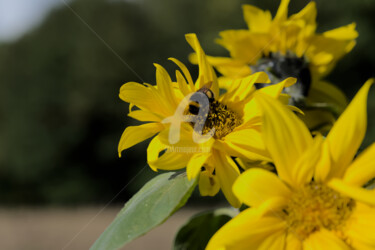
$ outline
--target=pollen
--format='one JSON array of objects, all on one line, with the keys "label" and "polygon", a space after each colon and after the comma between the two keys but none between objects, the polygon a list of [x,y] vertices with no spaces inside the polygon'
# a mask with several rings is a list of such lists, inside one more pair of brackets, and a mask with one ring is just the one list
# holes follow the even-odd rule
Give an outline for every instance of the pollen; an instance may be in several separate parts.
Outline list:
[{"label": "pollen", "polygon": [[[243,122],[242,118],[235,112],[229,109],[226,105],[219,102],[215,100],[210,101],[208,111],[206,107],[199,107],[203,109],[204,116],[198,118],[197,122],[202,123],[203,127],[202,131],[201,131],[203,135],[209,133],[214,127],[215,131],[213,137],[216,139],[220,139],[224,137],[230,133]],[[196,115],[199,113],[191,108],[195,106],[190,106],[189,113],[192,113]]]},{"label": "pollen", "polygon": [[287,207],[284,211],[285,219],[289,227],[289,232],[294,234],[301,240],[306,239],[309,235],[322,229],[333,231],[339,235],[343,228],[345,223],[352,213],[355,206],[355,202],[352,198],[345,197],[325,185],[316,182],[312,182],[296,192],[292,197]]}]

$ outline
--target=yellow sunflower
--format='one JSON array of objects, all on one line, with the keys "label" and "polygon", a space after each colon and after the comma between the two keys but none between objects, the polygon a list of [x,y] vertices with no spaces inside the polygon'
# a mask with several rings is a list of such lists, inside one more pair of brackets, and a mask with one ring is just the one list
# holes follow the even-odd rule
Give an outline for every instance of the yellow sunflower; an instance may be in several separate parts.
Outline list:
[{"label": "yellow sunflower", "polygon": [[[264,11],[252,5],[243,5],[243,15],[249,29],[237,30],[228,30],[220,32],[221,38],[216,41],[229,51],[231,57],[208,57],[209,62],[223,75],[224,79],[232,79],[241,78],[258,71],[264,71],[268,73],[272,83],[277,83],[289,76],[299,79],[295,85],[285,89],[286,93],[290,94],[292,103],[306,112],[305,120],[311,130],[319,130],[332,124],[343,110],[347,104],[344,94],[332,84],[320,80],[332,70],[339,59],[352,50],[355,44],[355,39],[358,35],[354,23],[321,33],[316,33],[316,4],[312,1],[298,13],[288,17],[288,8],[289,0],[282,0],[276,15],[273,20],[269,11]],[[191,61],[196,63],[196,58],[191,56]]]},{"label": "yellow sunflower", "polygon": [[293,114],[278,103],[263,95],[259,95],[255,97],[264,112],[263,134],[266,145],[274,161],[279,176],[263,169],[249,169],[238,178],[233,187],[234,192],[237,197],[251,208],[246,209],[220,229],[213,237],[208,244],[207,249],[352,249],[375,249],[375,196],[374,190],[365,189],[366,185],[375,175],[375,144],[371,145],[368,149],[355,158],[356,153],[365,135],[367,122],[366,111],[367,95],[373,79],[367,81],[350,104],[337,121],[326,138],[319,136],[312,138],[306,126]]},{"label": "yellow sunflower", "polygon": [[[156,64],[156,86],[131,82],[124,84],[120,90],[120,98],[130,104],[129,116],[146,123],[138,126],[130,126],[126,128],[120,140],[118,148],[119,154],[124,150],[155,135],[148,147],[147,152],[148,163],[153,170],[174,170],[187,167],[187,177],[191,179],[199,176],[199,190],[202,195],[214,195],[221,189],[229,202],[235,207],[239,207],[240,203],[232,192],[232,185],[241,172],[232,157],[264,161],[270,161],[269,155],[265,148],[260,132],[261,120],[260,113],[252,97],[255,91],[253,83],[269,83],[267,74],[260,72],[234,81],[224,94],[219,95],[219,88],[214,69],[210,66],[195,34],[187,34],[186,39],[198,56],[199,76],[195,83],[185,65],[176,59],[170,59],[177,64],[181,71],[176,70],[176,81],[172,82],[171,78],[164,68]],[[271,85],[260,90],[272,98],[282,97],[281,92],[285,85],[289,85],[295,82],[295,78],[290,78],[276,85]],[[192,98],[202,96],[206,103]]]}]

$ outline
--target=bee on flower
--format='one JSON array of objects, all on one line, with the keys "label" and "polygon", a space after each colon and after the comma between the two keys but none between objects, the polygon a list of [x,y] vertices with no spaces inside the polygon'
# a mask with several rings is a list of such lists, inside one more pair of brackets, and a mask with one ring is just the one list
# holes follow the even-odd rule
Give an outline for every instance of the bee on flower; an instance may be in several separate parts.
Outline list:
[{"label": "bee on flower", "polygon": [[[317,13],[316,4],[312,1],[298,13],[288,17],[288,10],[289,0],[282,0],[274,19],[268,10],[264,11],[252,5],[243,5],[243,13],[248,29],[222,31],[217,42],[230,52],[230,57],[208,57],[209,62],[224,76],[221,80],[229,84],[228,79],[235,79],[244,77],[256,72],[262,71],[267,72],[272,83],[277,83],[288,77],[297,77],[297,83],[292,86],[285,88],[284,92],[288,93],[291,97],[289,103],[300,108],[306,114],[302,118],[311,130],[327,131],[332,125],[341,112],[345,109],[347,102],[345,95],[337,88],[329,82],[322,80],[334,67],[338,60],[353,49],[358,34],[354,23],[321,33],[316,33],[316,17]],[[197,62],[196,55],[191,55],[190,60],[195,63]]]},{"label": "bee on flower", "polygon": [[122,151],[153,136],[147,150],[147,160],[149,165],[154,171],[161,170],[174,170],[186,168],[188,179],[199,178],[199,189],[201,194],[213,196],[221,189],[227,199],[232,206],[237,207],[241,204],[232,191],[232,185],[240,174],[240,170],[235,161],[234,157],[256,161],[270,161],[269,154],[265,148],[261,134],[261,120],[260,112],[253,98],[255,92],[261,92],[272,98],[285,98],[285,94],[280,93],[284,87],[294,84],[295,78],[288,78],[278,84],[268,86],[258,90],[253,86],[256,82],[265,84],[270,82],[266,73],[260,72],[234,80],[224,94],[220,94],[218,80],[212,67],[208,62],[195,34],[187,34],[186,39],[197,55],[197,60],[199,67],[199,74],[195,83],[186,66],[176,59],[170,58],[180,68],[176,72],[176,80],[172,81],[171,77],[162,66],[156,64],[156,85],[144,84],[129,82],[123,85],[120,90],[120,98],[124,101],[130,103],[129,116],[144,123],[138,126],[130,126],[126,128],[120,140],[118,148],[120,156]]},{"label": "bee on flower", "polygon": [[375,249],[375,190],[365,189],[369,181],[375,177],[375,143],[355,158],[357,151],[365,135],[367,123],[366,105],[369,88],[374,83],[372,79],[367,81],[334,125],[326,138],[318,135],[313,138],[308,129],[296,116],[277,101],[259,93],[254,97],[263,111],[263,134],[265,143],[277,169],[278,175],[262,169],[248,169],[236,181],[233,187],[234,194],[250,208],[243,211],[225,225],[213,236],[208,244],[207,249],[348,249]]}]

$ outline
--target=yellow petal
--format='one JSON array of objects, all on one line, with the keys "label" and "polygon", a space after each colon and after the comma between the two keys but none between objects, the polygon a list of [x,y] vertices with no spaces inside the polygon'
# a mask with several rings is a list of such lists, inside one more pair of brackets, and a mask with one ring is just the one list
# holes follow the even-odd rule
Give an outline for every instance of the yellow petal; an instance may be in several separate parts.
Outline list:
[{"label": "yellow petal", "polygon": [[346,196],[348,196],[354,199],[370,205],[375,206],[375,196],[373,191],[369,190],[359,187],[347,184],[342,180],[335,178],[331,180],[330,180],[327,185],[333,189]]},{"label": "yellow petal", "polygon": [[273,84],[265,87],[259,90],[259,92],[264,93],[274,98],[277,98],[281,93],[284,88],[284,87],[293,85],[296,81],[297,79],[293,77],[290,77],[286,79],[277,84]]},{"label": "yellow petal", "polygon": [[216,75],[212,67],[208,62],[205,54],[200,44],[196,35],[196,34],[191,33],[185,35],[186,40],[197,54],[199,69],[199,74],[198,79],[196,83],[196,88],[199,89],[203,87],[205,85],[211,82],[212,84],[211,89],[214,93],[216,98],[217,97],[219,96],[219,88],[217,80]]},{"label": "yellow petal", "polygon": [[[147,161],[151,169],[158,172],[158,169],[167,170],[175,170],[180,169],[186,167],[188,162],[191,157],[191,154],[182,153],[170,151],[168,146],[167,146],[160,141],[160,136],[158,135],[151,141],[147,149]],[[165,151],[161,156],[159,154]]]},{"label": "yellow petal", "polygon": [[268,32],[269,29],[271,24],[272,19],[271,14],[269,11],[264,11],[254,6],[250,5],[243,5],[243,12],[244,18],[251,32],[263,33]]},{"label": "yellow petal", "polygon": [[296,168],[294,170],[293,175],[296,185],[301,186],[311,181],[312,178],[314,174],[314,169],[316,168],[317,164],[321,162],[322,160],[321,154],[323,141],[323,137],[319,134],[317,134],[314,139],[314,141],[310,148],[306,150],[302,156],[301,156],[296,164]]},{"label": "yellow petal", "polygon": [[190,74],[190,73],[184,64],[178,60],[174,58],[169,58],[169,60],[173,61],[181,70],[183,73],[189,85],[190,89],[190,91],[195,91],[195,88],[194,83]]},{"label": "yellow petal", "polygon": [[374,143],[358,156],[350,166],[345,173],[343,180],[347,183],[351,185],[359,186],[363,186],[365,184],[370,180],[375,177],[375,143]]},{"label": "yellow petal", "polygon": [[270,81],[267,74],[264,72],[258,72],[243,78],[234,80],[232,81],[227,89],[226,93],[220,97],[220,101],[224,103],[226,103],[233,102],[233,103],[238,105],[238,102],[244,100],[250,96],[255,90],[252,86],[256,83],[269,83]]},{"label": "yellow petal", "polygon": [[154,94],[155,91],[150,87],[146,87],[145,85],[134,82],[129,82],[121,86],[119,97],[124,101],[132,104],[137,106],[142,109],[147,109],[147,110],[164,114],[163,107],[159,102],[159,101]]},{"label": "yellow petal", "polygon": [[[255,93],[255,98],[262,110],[263,116],[263,130],[264,140],[270,154],[273,159],[280,177],[291,185],[293,186],[297,181],[297,163],[299,159],[310,146],[312,145],[313,141],[309,131],[300,119],[278,101],[261,93]],[[301,170],[309,172],[309,169]]]},{"label": "yellow petal", "polygon": [[254,129],[244,129],[242,130],[234,131],[226,136],[224,140],[219,140],[215,141],[214,147],[222,152],[225,152],[232,156],[246,158],[252,160],[270,161],[271,160],[268,152],[265,148],[263,140],[260,132]]},{"label": "yellow petal", "polygon": [[289,0],[281,0],[281,2],[275,17],[274,20],[281,21],[283,21],[287,19],[288,14],[288,10]]},{"label": "yellow petal", "polygon": [[229,249],[257,249],[264,241],[266,239],[276,233],[280,232],[286,228],[285,222],[284,222],[279,218],[274,216],[264,217],[260,217],[258,210],[251,208],[243,211],[238,215],[218,230],[208,243],[206,250]]},{"label": "yellow petal", "polygon": [[199,184],[199,190],[201,195],[204,196],[214,196],[218,193],[220,189],[220,185],[218,179],[216,175],[212,175],[209,171],[205,170],[201,172],[200,171]]},{"label": "yellow petal", "polygon": [[238,208],[241,204],[239,200],[235,196],[233,193],[232,188],[234,182],[240,174],[237,166],[230,157],[222,153],[215,150],[214,153],[214,160],[215,172],[217,176],[223,193],[226,198],[231,205]]},{"label": "yellow petal", "polygon": [[346,169],[353,159],[365,135],[367,123],[367,97],[369,89],[373,82],[373,79],[369,79],[363,86],[356,95],[347,108],[339,118],[331,130],[326,139],[330,150],[332,162],[330,177],[342,177]]},{"label": "yellow petal", "polygon": [[166,145],[161,142],[160,139],[160,135],[158,135],[153,138],[149,144],[147,150],[147,161],[152,170],[157,171],[157,166],[156,166],[152,163],[156,162],[159,158],[159,153],[166,149]]},{"label": "yellow petal", "polygon": [[[217,69],[222,75],[232,79],[242,78],[247,76],[251,74],[251,70],[249,66],[245,63],[241,61],[228,57],[227,57],[206,56],[207,59],[209,63]],[[194,64],[198,64],[198,60],[197,55],[196,53],[193,53],[189,55],[189,61]]]},{"label": "yellow petal", "polygon": [[201,169],[201,168],[206,161],[211,155],[212,154],[206,153],[197,153],[199,154],[194,154],[189,161],[187,167],[187,178],[190,180],[196,177],[199,173]]},{"label": "yellow petal", "polygon": [[356,202],[356,206],[345,228],[345,235],[347,235],[354,249],[360,249],[366,250],[375,249],[375,208],[364,204],[360,202]]},{"label": "yellow petal", "polygon": [[173,90],[173,85],[170,77],[166,70],[160,65],[155,63],[154,65],[156,68],[156,80],[158,89],[160,92],[163,98],[166,98],[163,100],[167,100],[167,101],[172,104],[167,107],[170,108],[173,113],[178,104]]},{"label": "yellow petal", "polygon": [[[216,68],[222,75],[232,79],[242,78],[247,76],[251,74],[251,68],[245,63],[241,61],[232,58],[222,57],[217,57],[207,56],[207,58],[208,62]],[[189,56],[189,60],[192,61],[193,56]]]},{"label": "yellow petal", "polygon": [[231,57],[237,60],[241,61],[245,64],[249,64],[254,65],[262,55],[262,52],[265,48],[265,44],[269,44],[269,43],[272,38],[269,34],[253,34],[247,30],[228,30],[220,32],[221,39],[215,41],[220,44],[230,52]]},{"label": "yellow petal", "polygon": [[163,124],[157,123],[148,123],[143,125],[135,126],[128,126],[123,133],[120,140],[118,147],[118,151],[120,158],[121,156],[121,152],[126,149],[131,147],[153,136],[164,128]]},{"label": "yellow petal", "polygon": [[302,244],[301,240],[297,238],[294,234],[288,233],[287,237],[286,238],[285,250],[302,250]]},{"label": "yellow petal", "polygon": [[281,230],[279,231],[274,233],[270,236],[265,239],[262,243],[258,249],[261,250],[277,250],[284,249],[286,236],[287,234],[285,230]]},{"label": "yellow petal", "polygon": [[283,197],[287,198],[291,196],[291,191],[275,174],[263,169],[257,168],[253,168],[248,170],[241,174],[234,184],[233,189],[234,194],[243,202],[249,206],[254,207],[260,206],[261,204],[269,199],[276,197]]},{"label": "yellow petal", "polygon": [[323,33],[324,36],[327,37],[340,40],[350,40],[354,39],[358,37],[358,32],[354,29],[356,28],[356,24],[355,23],[351,23],[351,24],[334,29]]},{"label": "yellow petal", "polygon": [[328,175],[330,171],[331,167],[331,160],[329,148],[326,140],[322,144],[320,155],[320,158],[316,164],[314,176],[314,179],[319,182],[325,182]]},{"label": "yellow petal", "polygon": [[189,87],[186,82],[185,78],[182,76],[181,72],[176,70],[176,80],[178,84],[179,88],[179,89],[183,95],[183,96],[187,96],[191,91]]},{"label": "yellow petal", "polygon": [[343,241],[339,238],[332,232],[325,229],[319,229],[321,230],[315,232],[308,237],[308,238],[304,240],[303,245],[303,249],[314,250],[348,250],[353,249],[350,247]]},{"label": "yellow petal", "polygon": [[149,111],[143,110],[134,110],[136,111],[132,111],[127,115],[130,117],[131,117],[140,121],[150,121],[159,122],[164,118],[156,113],[154,113]]},{"label": "yellow petal", "polygon": [[311,1],[299,12],[298,13],[291,16],[290,17],[289,19],[292,20],[297,20],[301,19],[304,20],[305,24],[315,26],[316,24],[316,17],[317,13],[316,4],[315,2]]},{"label": "yellow petal", "polygon": [[343,40],[337,39],[321,34],[317,34],[312,37],[308,47],[305,52],[305,56],[310,59],[312,74],[317,74],[323,76],[330,72],[333,68],[336,62],[346,54],[351,51],[355,44],[355,40]]},{"label": "yellow petal", "polygon": [[181,169],[186,167],[189,161],[190,155],[183,153],[169,152],[167,151],[155,161],[154,162],[150,162],[149,164],[152,169],[171,170],[176,170]]}]

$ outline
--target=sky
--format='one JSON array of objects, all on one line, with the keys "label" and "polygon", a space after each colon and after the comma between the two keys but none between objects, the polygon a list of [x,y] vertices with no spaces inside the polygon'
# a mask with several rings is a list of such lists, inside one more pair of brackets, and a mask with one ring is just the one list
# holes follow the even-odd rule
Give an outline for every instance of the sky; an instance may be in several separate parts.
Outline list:
[{"label": "sky", "polygon": [[24,34],[24,33],[40,24],[49,12],[55,7],[63,4],[62,0],[0,0],[0,41],[10,41],[15,40]]}]

